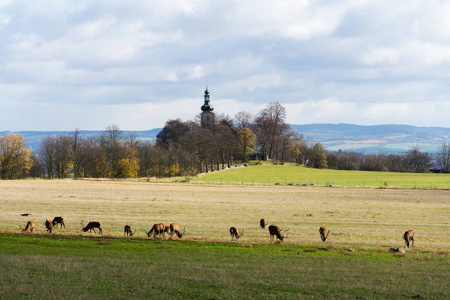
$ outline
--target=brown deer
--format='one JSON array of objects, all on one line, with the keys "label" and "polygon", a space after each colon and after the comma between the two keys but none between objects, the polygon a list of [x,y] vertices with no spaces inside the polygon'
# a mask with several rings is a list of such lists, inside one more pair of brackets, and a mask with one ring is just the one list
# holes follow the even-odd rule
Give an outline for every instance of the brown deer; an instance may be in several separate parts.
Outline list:
[{"label": "brown deer", "polygon": [[29,220],[31,221],[28,221],[25,228],[22,228],[19,224],[20,229],[25,232],[33,232],[34,226],[35,228],[35,222],[33,220]]},{"label": "brown deer", "polygon": [[181,232],[179,225],[175,223],[171,223],[170,226],[170,235],[176,234],[178,238],[182,238],[186,230],[185,227]]},{"label": "brown deer", "polygon": [[269,227],[270,241],[272,241],[274,240],[274,236],[276,236],[279,241],[280,239],[281,243],[287,237],[286,235],[289,229],[289,228],[285,230],[284,234],[283,235],[281,234],[282,230],[282,229],[275,225],[270,225]]},{"label": "brown deer", "polygon": [[244,231],[246,230],[242,230],[242,232],[239,232],[237,228],[233,227],[230,227],[229,231],[230,233],[231,238],[235,238],[238,239],[244,235]]},{"label": "brown deer", "polygon": [[103,233],[101,227],[102,223],[97,221],[90,221],[82,230],[83,232],[87,232],[89,230],[90,233],[92,229],[96,234],[95,228],[98,228],[101,234]]},{"label": "brown deer", "polygon": [[319,228],[319,230],[320,236],[323,242],[325,242],[330,232],[331,231],[327,231],[326,227],[323,226]]},{"label": "brown deer", "polygon": [[60,216],[56,217],[52,220],[52,224],[54,228],[57,224],[59,224],[61,229],[64,225],[64,229],[65,227],[64,218]]},{"label": "brown deer", "polygon": [[154,224],[152,228],[148,232],[144,230],[149,238],[151,236],[155,237],[161,235],[162,235],[164,239],[165,235],[165,228],[166,226],[162,223],[157,223],[159,224]]},{"label": "brown deer", "polygon": [[124,235],[131,236],[135,235],[134,234],[132,231],[130,226],[129,225],[125,225],[124,228]]},{"label": "brown deer", "polygon": [[165,225],[164,228],[164,234],[168,233],[167,234],[169,237],[171,235],[170,226],[171,225],[167,226],[169,225]]},{"label": "brown deer", "polygon": [[50,222],[47,218],[44,224],[44,225],[46,228],[47,232],[52,233],[53,226],[52,222]]},{"label": "brown deer", "polygon": [[261,219],[260,222],[259,228],[265,229],[265,228],[268,223],[265,219]]},{"label": "brown deer", "polygon": [[407,247],[409,248],[411,242],[411,244],[412,248],[414,245],[414,231],[412,230],[408,230],[404,233],[403,238]]}]

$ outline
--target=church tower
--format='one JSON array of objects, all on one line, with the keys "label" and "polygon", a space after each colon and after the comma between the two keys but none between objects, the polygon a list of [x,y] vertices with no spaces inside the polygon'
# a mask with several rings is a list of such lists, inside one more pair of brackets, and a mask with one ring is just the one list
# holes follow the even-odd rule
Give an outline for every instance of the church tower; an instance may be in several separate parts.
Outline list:
[{"label": "church tower", "polygon": [[204,96],[204,103],[201,107],[202,112],[201,115],[201,125],[203,128],[210,129],[210,130],[214,128],[215,118],[215,113],[213,112],[214,108],[210,103],[210,97],[207,85],[206,88]]}]

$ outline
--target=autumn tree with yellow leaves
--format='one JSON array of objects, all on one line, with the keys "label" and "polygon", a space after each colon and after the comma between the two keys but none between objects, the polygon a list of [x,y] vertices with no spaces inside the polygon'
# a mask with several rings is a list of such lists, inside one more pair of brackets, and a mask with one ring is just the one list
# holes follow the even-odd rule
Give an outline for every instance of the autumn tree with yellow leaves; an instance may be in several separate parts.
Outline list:
[{"label": "autumn tree with yellow leaves", "polygon": [[22,135],[11,133],[5,135],[0,137],[0,173],[1,179],[15,179],[24,178],[29,171],[32,165],[32,160],[31,155],[32,151],[31,147],[26,149],[26,144]]}]

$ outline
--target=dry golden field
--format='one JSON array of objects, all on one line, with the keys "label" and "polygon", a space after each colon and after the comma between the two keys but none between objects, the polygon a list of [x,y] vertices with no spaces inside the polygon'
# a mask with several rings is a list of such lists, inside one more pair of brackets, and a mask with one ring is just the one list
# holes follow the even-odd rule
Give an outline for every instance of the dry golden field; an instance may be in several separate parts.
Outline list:
[{"label": "dry golden field", "polygon": [[[341,247],[361,247],[378,248],[403,246],[402,233],[408,229],[415,229],[416,251],[450,251],[448,239],[450,212],[450,190],[427,190],[307,187],[283,186],[211,186],[183,183],[152,183],[128,180],[119,181],[107,180],[68,180],[30,180],[0,181],[0,232],[20,232],[19,225],[23,226],[31,218],[36,222],[35,234],[45,234],[43,222],[56,216],[64,216],[67,228],[55,230],[55,234],[82,234],[80,222],[99,221],[103,223],[104,235],[122,236],[124,224],[129,224],[139,237],[145,237],[144,229],[148,231],[152,224],[162,222],[167,224],[175,222],[187,228],[185,239],[230,241],[228,230],[231,225],[246,231],[240,243],[267,243],[269,239],[268,230],[258,229],[259,219],[264,218],[271,224],[290,229],[286,244],[293,243],[317,245],[321,244],[318,231],[320,226],[326,226],[331,232],[326,244]],[[20,213],[32,213],[31,217],[21,217]]]}]

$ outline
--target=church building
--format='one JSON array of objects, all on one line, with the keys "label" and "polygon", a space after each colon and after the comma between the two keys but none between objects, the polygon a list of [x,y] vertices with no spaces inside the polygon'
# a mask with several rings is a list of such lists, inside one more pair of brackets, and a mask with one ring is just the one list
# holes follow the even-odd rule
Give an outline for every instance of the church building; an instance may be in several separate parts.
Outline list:
[{"label": "church building", "polygon": [[214,128],[215,118],[215,113],[213,112],[214,108],[210,103],[210,97],[207,85],[206,88],[204,96],[204,103],[201,107],[202,112],[201,115],[201,125],[203,128],[212,130]]}]

